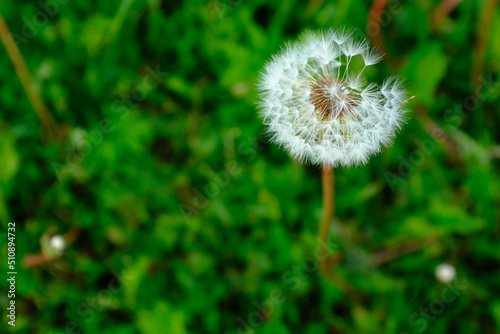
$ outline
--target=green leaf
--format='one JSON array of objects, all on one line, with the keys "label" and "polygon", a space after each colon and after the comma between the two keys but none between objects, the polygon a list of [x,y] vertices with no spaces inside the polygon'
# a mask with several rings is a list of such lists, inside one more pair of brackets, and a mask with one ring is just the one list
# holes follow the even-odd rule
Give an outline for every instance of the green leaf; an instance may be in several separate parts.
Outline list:
[{"label": "green leaf", "polygon": [[436,91],[439,84],[445,75],[448,64],[448,59],[445,55],[440,43],[430,43],[421,46],[411,53],[408,61],[406,73],[409,83],[409,88],[416,97],[416,101],[430,107],[434,102],[436,98]]},{"label": "green leaf", "polygon": [[156,303],[155,307],[151,311],[147,310],[140,310],[138,313],[137,325],[142,334],[156,334],[160,333],[179,334],[188,334],[185,325],[185,314],[181,311],[173,310],[171,306],[165,302],[160,301]]}]

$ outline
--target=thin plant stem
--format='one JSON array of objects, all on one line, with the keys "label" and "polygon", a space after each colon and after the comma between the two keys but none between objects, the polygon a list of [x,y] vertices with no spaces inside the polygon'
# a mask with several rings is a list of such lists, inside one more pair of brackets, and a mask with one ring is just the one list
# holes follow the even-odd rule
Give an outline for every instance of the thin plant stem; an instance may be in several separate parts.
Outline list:
[{"label": "thin plant stem", "polygon": [[4,20],[2,15],[0,13],[0,39],[5,48],[10,59],[32,106],[41,122],[45,133],[45,138],[49,140],[57,139],[58,135],[57,129],[49,112],[42,99],[38,88],[35,84],[26,64],[14,40],[13,39],[9,29]]},{"label": "thin plant stem", "polygon": [[381,17],[389,0],[374,0],[370,9],[368,16],[368,22],[372,25],[374,29],[377,29],[372,33],[370,33],[370,36],[374,45],[378,47],[382,51],[387,55],[387,49],[383,40],[381,23]]},{"label": "thin plant stem", "polygon": [[322,183],[323,205],[323,216],[319,228],[318,234],[321,242],[328,245],[328,239],[331,221],[332,221],[335,208],[335,202],[334,177],[334,173],[333,168],[325,165],[323,165],[322,170]]},{"label": "thin plant stem", "polygon": [[336,267],[341,261],[341,256],[331,256],[329,253],[330,244],[329,243],[329,236],[331,224],[334,216],[335,206],[335,202],[334,171],[332,167],[323,164],[322,171],[322,183],[323,205],[323,216],[318,229],[318,235],[320,247],[326,247],[328,253],[325,259],[319,260],[319,270],[322,277],[345,292],[352,292],[353,288],[349,282],[342,277],[335,275],[332,269]]},{"label": "thin plant stem", "polygon": [[453,9],[454,9],[463,1],[461,0],[443,0],[436,8],[432,14],[431,15],[431,21],[430,19],[431,24],[434,29],[438,27]]},{"label": "thin plant stem", "polygon": [[415,116],[417,120],[421,125],[425,131],[441,145],[450,156],[454,163],[458,165],[462,163],[462,159],[460,155],[458,143],[446,133],[444,129],[439,126],[429,115],[427,109],[421,105],[418,105],[415,110]]},{"label": "thin plant stem", "polygon": [[[60,257],[43,253],[43,249],[40,253],[36,254],[29,254],[24,256],[22,260],[23,265],[27,268],[31,268],[46,264],[55,260]],[[66,248],[75,242],[82,230],[79,226],[72,226],[69,231],[62,236],[65,242],[65,246]]]},{"label": "thin plant stem", "polygon": [[[318,233],[319,242],[328,247],[328,239],[330,230],[331,222],[333,218],[335,207],[334,172],[332,167],[323,164],[322,171],[322,183],[323,205],[323,216],[319,226]],[[338,283],[338,281],[328,269],[329,258],[319,262],[320,272],[322,276],[333,283]]]},{"label": "thin plant stem", "polygon": [[477,30],[476,39],[473,51],[473,64],[471,76],[472,84],[472,88],[475,89],[477,88],[480,82],[481,76],[483,75],[485,59],[488,43],[489,33],[499,0],[487,0],[481,12]]},{"label": "thin plant stem", "polygon": [[414,253],[431,244],[439,240],[434,236],[422,241],[413,241],[404,245],[397,246],[385,249],[379,252],[372,255],[370,259],[370,264],[374,267],[376,267],[384,264],[398,259],[408,254]]}]

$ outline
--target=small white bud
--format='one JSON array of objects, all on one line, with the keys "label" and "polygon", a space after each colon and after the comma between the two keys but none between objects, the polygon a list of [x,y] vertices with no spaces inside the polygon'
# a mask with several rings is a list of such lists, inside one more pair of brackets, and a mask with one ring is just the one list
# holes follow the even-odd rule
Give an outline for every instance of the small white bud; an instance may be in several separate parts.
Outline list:
[{"label": "small white bud", "polygon": [[53,250],[59,255],[61,255],[63,252],[66,246],[66,244],[65,240],[62,236],[58,235],[54,235],[50,240],[50,245]]},{"label": "small white bud", "polygon": [[443,264],[438,265],[435,270],[435,274],[438,280],[443,283],[447,283],[452,282],[456,275],[456,271],[453,265],[447,263],[443,263]]}]

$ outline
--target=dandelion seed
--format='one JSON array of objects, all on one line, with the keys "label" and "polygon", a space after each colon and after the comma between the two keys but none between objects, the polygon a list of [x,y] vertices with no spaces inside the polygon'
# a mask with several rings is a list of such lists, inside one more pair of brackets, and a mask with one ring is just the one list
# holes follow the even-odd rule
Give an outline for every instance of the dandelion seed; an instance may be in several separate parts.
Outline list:
[{"label": "dandelion seed", "polygon": [[[272,136],[272,140],[286,149],[291,156],[300,160],[331,167],[357,165],[366,163],[371,155],[381,152],[381,148],[391,144],[396,132],[404,122],[406,92],[402,87],[401,81],[394,77],[389,78],[380,86],[373,83],[367,83],[363,75],[365,68],[379,62],[383,55],[376,49],[369,46],[367,41],[353,38],[354,31],[344,29],[338,31],[330,30],[318,33],[306,32],[299,42],[285,45],[284,49],[267,64],[262,72],[258,87],[260,91],[260,113]],[[365,66],[355,74],[350,67],[353,57],[360,57]]]}]

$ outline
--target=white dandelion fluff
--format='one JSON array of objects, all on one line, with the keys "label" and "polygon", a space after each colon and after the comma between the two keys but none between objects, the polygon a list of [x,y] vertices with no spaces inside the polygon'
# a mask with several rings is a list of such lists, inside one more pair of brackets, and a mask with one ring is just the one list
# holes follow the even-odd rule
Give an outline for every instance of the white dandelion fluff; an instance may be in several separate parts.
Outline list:
[{"label": "white dandelion fluff", "polygon": [[443,264],[438,265],[435,270],[435,274],[439,281],[443,282],[444,283],[448,283],[454,280],[456,275],[456,270],[454,266],[450,264],[446,263],[441,263]]},{"label": "white dandelion fluff", "polygon": [[[295,158],[317,164],[333,166],[348,166],[366,163],[371,155],[380,152],[381,148],[390,144],[396,132],[404,122],[404,101],[406,94],[402,87],[401,81],[394,77],[389,78],[381,85],[367,82],[363,74],[364,69],[379,62],[383,56],[377,49],[370,47],[366,40],[353,38],[353,31],[343,29],[339,31],[330,30],[318,33],[306,32],[298,42],[287,45],[264,66],[258,87],[260,91],[260,113],[272,136],[272,140],[281,145]],[[352,69],[352,60],[358,57],[364,64],[357,72]]]},{"label": "white dandelion fluff", "polygon": [[50,245],[57,255],[61,255],[63,252],[66,246],[66,242],[64,238],[62,236],[58,235],[54,235],[50,240]]}]

